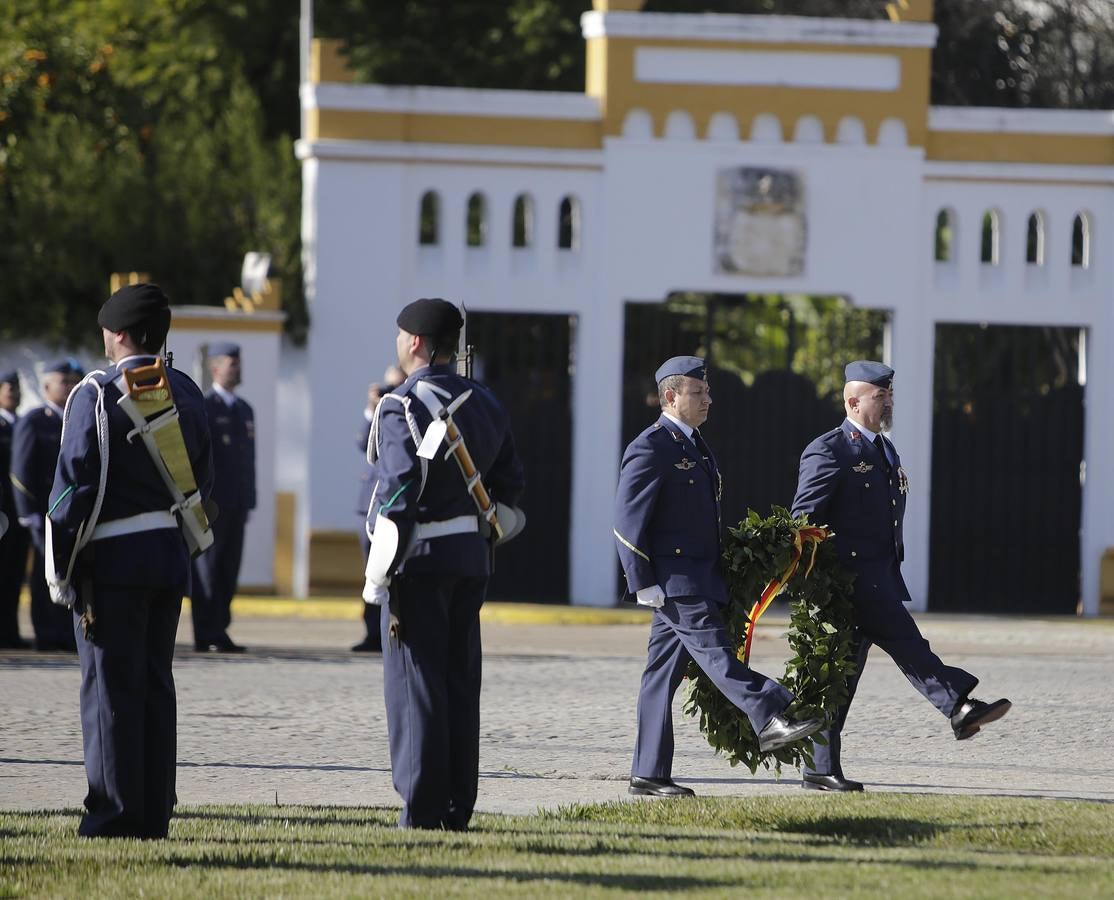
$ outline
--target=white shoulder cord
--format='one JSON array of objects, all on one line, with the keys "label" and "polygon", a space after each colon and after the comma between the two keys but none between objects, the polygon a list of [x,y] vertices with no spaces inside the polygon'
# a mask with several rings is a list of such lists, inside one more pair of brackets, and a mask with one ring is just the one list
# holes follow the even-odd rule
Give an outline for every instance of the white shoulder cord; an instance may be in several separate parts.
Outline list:
[{"label": "white shoulder cord", "polygon": [[[383,397],[377,405],[373,417],[366,455],[369,464],[375,465],[379,454],[379,424],[383,408],[387,400],[393,399],[402,405],[405,420],[416,448],[421,444],[422,435],[415,418],[410,410],[411,397],[390,393]],[[420,457],[421,473],[421,482],[417,499],[423,495],[428,475],[428,461]]]},{"label": "white shoulder cord", "polygon": [[[84,385],[89,384],[96,390],[95,413],[97,439],[100,458],[100,470],[96,498],[89,518],[79,526],[73,551],[61,583],[68,584],[78,555],[91,540],[104,500],[109,460],[109,439],[108,420],[104,402],[104,388],[94,377],[107,374],[99,369],[87,374],[69,395],[63,412],[62,435],[63,443],[73,399]],[[48,513],[45,524],[45,561],[48,580],[55,580],[56,572],[53,557],[52,524]]]}]

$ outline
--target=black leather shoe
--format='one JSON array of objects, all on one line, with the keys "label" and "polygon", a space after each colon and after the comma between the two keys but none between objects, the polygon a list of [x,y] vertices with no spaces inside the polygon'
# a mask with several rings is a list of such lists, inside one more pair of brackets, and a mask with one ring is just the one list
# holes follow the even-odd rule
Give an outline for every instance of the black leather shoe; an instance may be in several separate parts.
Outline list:
[{"label": "black leather shoe", "polygon": [[194,641],[194,648],[195,652],[202,653],[208,652],[210,648],[210,644],[208,642],[200,641]]},{"label": "black leather shoe", "polygon": [[675,783],[669,778],[648,778],[636,776],[631,776],[628,792],[633,795],[645,795],[663,797],[690,797],[696,795],[693,790]]},{"label": "black leather shoe", "polygon": [[229,636],[225,635],[211,645],[217,652],[228,653],[241,653],[245,652],[247,648],[241,645],[236,644]]},{"label": "black leather shoe", "polygon": [[951,717],[951,723],[956,740],[966,740],[978,733],[982,725],[988,724],[1001,718],[1010,710],[1012,703],[1007,699],[1000,699],[992,703],[988,703],[968,697],[955,711]]},{"label": "black leather shoe", "polygon": [[362,641],[352,646],[351,651],[356,653],[377,652],[382,652],[381,640],[368,637]]},{"label": "black leather shoe", "polygon": [[824,774],[804,773],[802,777],[802,785],[803,789],[836,792],[860,792],[864,790],[863,784],[846,778],[841,774]]},{"label": "black leather shoe", "polygon": [[22,638],[17,637],[15,638],[10,638],[0,642],[0,649],[29,649],[33,646],[31,642]]},{"label": "black leather shoe", "polygon": [[775,715],[758,736],[760,750],[766,752],[785,746],[808,736],[821,729],[824,723],[822,719],[816,719],[797,721],[785,716]]}]

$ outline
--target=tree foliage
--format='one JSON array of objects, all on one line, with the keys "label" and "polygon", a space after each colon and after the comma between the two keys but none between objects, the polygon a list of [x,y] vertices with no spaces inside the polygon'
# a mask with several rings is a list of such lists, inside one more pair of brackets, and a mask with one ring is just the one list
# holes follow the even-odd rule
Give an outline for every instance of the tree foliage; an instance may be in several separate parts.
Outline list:
[{"label": "tree foliage", "polygon": [[201,0],[109,0],[72,2],[16,0],[9,5],[9,20],[0,31],[0,181],[0,269],[3,273],[1,334],[10,338],[42,334],[78,341],[95,339],[95,312],[107,294],[109,274],[114,271],[146,271],[166,288],[175,303],[220,303],[237,283],[243,253],[255,249],[269,251],[295,319],[301,309],[299,230],[300,177],[289,136],[271,137],[258,94],[246,78],[226,15]]}]

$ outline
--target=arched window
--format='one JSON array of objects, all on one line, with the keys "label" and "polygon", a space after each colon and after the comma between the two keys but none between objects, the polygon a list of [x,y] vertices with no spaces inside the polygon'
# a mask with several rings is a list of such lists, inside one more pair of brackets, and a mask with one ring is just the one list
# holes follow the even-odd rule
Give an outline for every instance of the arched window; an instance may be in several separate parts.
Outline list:
[{"label": "arched window", "polygon": [[1000,215],[997,210],[989,210],[984,213],[982,224],[981,249],[980,259],[983,264],[998,265],[1000,261]]},{"label": "arched window", "polygon": [[512,246],[520,248],[532,246],[534,238],[534,203],[532,197],[527,194],[519,194],[514,202],[512,229]]},{"label": "arched window", "polygon": [[952,262],[955,243],[955,215],[953,211],[947,208],[943,208],[937,213],[935,233],[935,261],[940,262]]},{"label": "arched window", "polygon": [[475,192],[468,198],[466,226],[467,245],[471,247],[480,247],[486,245],[487,235],[487,205],[484,195],[479,192]]},{"label": "arched window", "polygon": [[1090,216],[1085,213],[1079,213],[1074,217],[1072,237],[1072,267],[1090,268],[1091,263],[1091,244],[1092,238]]},{"label": "arched window", "polygon": [[570,195],[562,199],[559,209],[558,238],[558,249],[578,250],[580,246],[581,226],[581,216],[579,200]]},{"label": "arched window", "polygon": [[1033,265],[1043,266],[1045,262],[1045,225],[1044,214],[1040,211],[1034,211],[1028,218],[1027,229],[1026,262]]},{"label": "arched window", "polygon": [[440,204],[438,194],[433,191],[427,191],[421,196],[419,215],[419,245],[437,245],[439,241]]}]

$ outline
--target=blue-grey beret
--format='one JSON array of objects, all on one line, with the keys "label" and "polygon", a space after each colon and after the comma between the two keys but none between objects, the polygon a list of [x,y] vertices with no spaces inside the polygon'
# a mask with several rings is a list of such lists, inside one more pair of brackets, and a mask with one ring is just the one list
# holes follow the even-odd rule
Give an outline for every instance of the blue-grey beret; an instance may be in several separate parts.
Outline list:
[{"label": "blue-grey beret", "polygon": [[73,357],[69,357],[64,359],[55,361],[47,365],[43,369],[43,374],[58,373],[84,375],[83,369],[79,362]]},{"label": "blue-grey beret", "polygon": [[19,374],[17,369],[13,369],[1,372],[0,373],[0,384],[10,384],[19,385]]},{"label": "blue-grey beret", "polygon": [[845,381],[850,382],[865,382],[880,387],[891,388],[894,376],[894,369],[880,362],[865,360],[858,360],[845,365]]},{"label": "blue-grey beret", "polygon": [[231,342],[213,342],[208,345],[207,355],[210,359],[224,356],[235,357],[239,357],[241,353],[241,349],[238,344]]},{"label": "blue-grey beret", "polygon": [[706,378],[706,369],[704,359],[692,356],[678,356],[669,359],[659,367],[655,374],[655,381],[659,383],[666,377],[680,375],[697,378],[702,380]]}]

